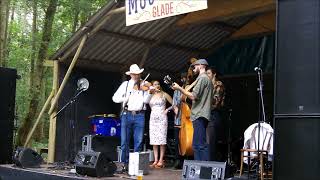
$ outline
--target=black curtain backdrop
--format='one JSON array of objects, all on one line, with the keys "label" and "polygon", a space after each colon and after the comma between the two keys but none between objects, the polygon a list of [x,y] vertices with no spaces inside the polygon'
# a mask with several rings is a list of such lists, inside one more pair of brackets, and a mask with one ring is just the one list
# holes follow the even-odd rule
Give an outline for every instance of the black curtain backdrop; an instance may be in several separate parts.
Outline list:
[{"label": "black curtain backdrop", "polygon": [[243,74],[254,73],[254,68],[258,66],[265,72],[272,73],[274,69],[274,60],[275,38],[275,34],[266,36],[258,37],[248,39],[236,40],[230,42],[225,45],[217,50],[211,55],[207,57],[210,65],[215,67],[219,72],[224,75],[237,74]]},{"label": "black curtain backdrop", "polygon": [[[91,69],[75,68],[71,75],[59,100],[58,105],[58,109],[62,108],[76,93],[78,79],[83,77],[88,79],[90,85],[88,90],[84,92],[78,97],[77,101],[64,110],[57,118],[56,147],[55,161],[70,161],[81,148],[82,138],[84,135],[92,133],[91,125],[88,117],[92,115],[101,114],[119,114],[120,106],[119,104],[115,104],[112,100],[113,95],[121,83],[122,74],[116,73],[93,70]],[[60,65],[60,84],[67,70],[67,66],[63,65]]]}]

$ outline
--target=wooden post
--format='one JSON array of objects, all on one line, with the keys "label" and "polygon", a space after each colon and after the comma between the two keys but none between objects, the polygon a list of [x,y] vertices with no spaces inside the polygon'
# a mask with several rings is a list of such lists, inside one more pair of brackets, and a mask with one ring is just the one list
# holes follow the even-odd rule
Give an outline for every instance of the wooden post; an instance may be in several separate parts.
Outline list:
[{"label": "wooden post", "polygon": [[[53,117],[56,115],[57,111],[57,109],[55,105],[53,112],[50,116],[49,136],[48,147],[48,157],[47,161],[48,163],[52,163],[54,162],[55,154],[55,148],[56,130],[56,117]],[[53,91],[55,96],[59,87],[59,75],[58,77],[59,71],[59,63],[58,61],[54,61],[53,72]]]},{"label": "wooden post", "polygon": [[66,74],[56,95],[54,98],[49,111],[49,115],[51,115],[56,104],[61,94],[63,89],[66,84],[73,69],[77,61],[83,47],[86,40],[88,36],[86,33],[82,39],[78,48],[68,69]]},{"label": "wooden post", "polygon": [[37,126],[40,121],[40,120],[43,115],[45,111],[48,107],[49,106],[49,102],[50,102],[53,96],[53,91],[52,91],[49,96],[44,105],[35,123],[32,128],[32,129],[28,134],[27,138],[24,144],[24,147],[28,147],[26,146],[28,145],[31,138]]}]

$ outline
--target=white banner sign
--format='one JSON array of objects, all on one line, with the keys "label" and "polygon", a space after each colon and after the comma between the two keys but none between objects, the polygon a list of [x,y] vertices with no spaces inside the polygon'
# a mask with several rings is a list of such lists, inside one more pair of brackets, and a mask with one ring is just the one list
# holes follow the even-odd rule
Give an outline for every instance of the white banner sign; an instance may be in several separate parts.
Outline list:
[{"label": "white banner sign", "polygon": [[140,23],[159,19],[177,15],[186,13],[200,10],[207,9],[207,0],[126,0],[126,25],[128,26]]}]

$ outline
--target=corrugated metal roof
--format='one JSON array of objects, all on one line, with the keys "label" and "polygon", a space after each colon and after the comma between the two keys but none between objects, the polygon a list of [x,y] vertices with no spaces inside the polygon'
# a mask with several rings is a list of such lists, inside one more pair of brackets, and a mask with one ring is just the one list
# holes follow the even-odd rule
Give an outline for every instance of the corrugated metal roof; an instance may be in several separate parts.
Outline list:
[{"label": "corrugated metal roof", "polygon": [[[230,31],[217,26],[213,23],[182,28],[175,25],[176,23],[183,15],[166,18],[130,26],[125,26],[125,13],[121,12],[108,17],[96,33],[92,35],[90,35],[79,57],[79,61],[86,62],[81,64],[88,66],[97,66],[101,67],[104,64],[110,68],[110,64],[116,64],[126,66],[132,63],[139,63],[147,49],[151,48],[144,65],[145,69],[156,69],[161,72],[178,72],[185,68],[190,58],[208,51],[223,39],[229,36],[232,32]],[[116,7],[115,1],[111,1],[91,18],[86,24],[87,29],[94,28],[99,19],[106,18],[106,15]],[[72,37],[54,54],[53,59],[58,59],[62,57],[67,50],[76,45],[81,37],[85,32],[80,30]],[[225,26],[240,27],[247,23],[251,17],[242,17],[223,22]],[[70,61],[75,53],[75,48],[66,58],[66,61]],[[99,65],[95,65],[98,61]]]}]

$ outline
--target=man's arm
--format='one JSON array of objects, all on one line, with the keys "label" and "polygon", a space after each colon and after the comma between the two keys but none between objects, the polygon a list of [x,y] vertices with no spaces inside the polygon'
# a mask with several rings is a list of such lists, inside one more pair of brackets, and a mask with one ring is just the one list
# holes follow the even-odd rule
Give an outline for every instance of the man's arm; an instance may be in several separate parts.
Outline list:
[{"label": "man's arm", "polygon": [[196,96],[192,93],[188,91],[187,91],[180,86],[176,83],[173,83],[172,88],[172,89],[177,90],[178,90],[183,94],[189,98],[189,99],[194,100],[196,99]]},{"label": "man's arm", "polygon": [[126,88],[128,81],[126,81],[122,83],[114,94],[112,98],[112,100],[116,103],[120,103],[124,102],[126,98],[125,95]]}]

